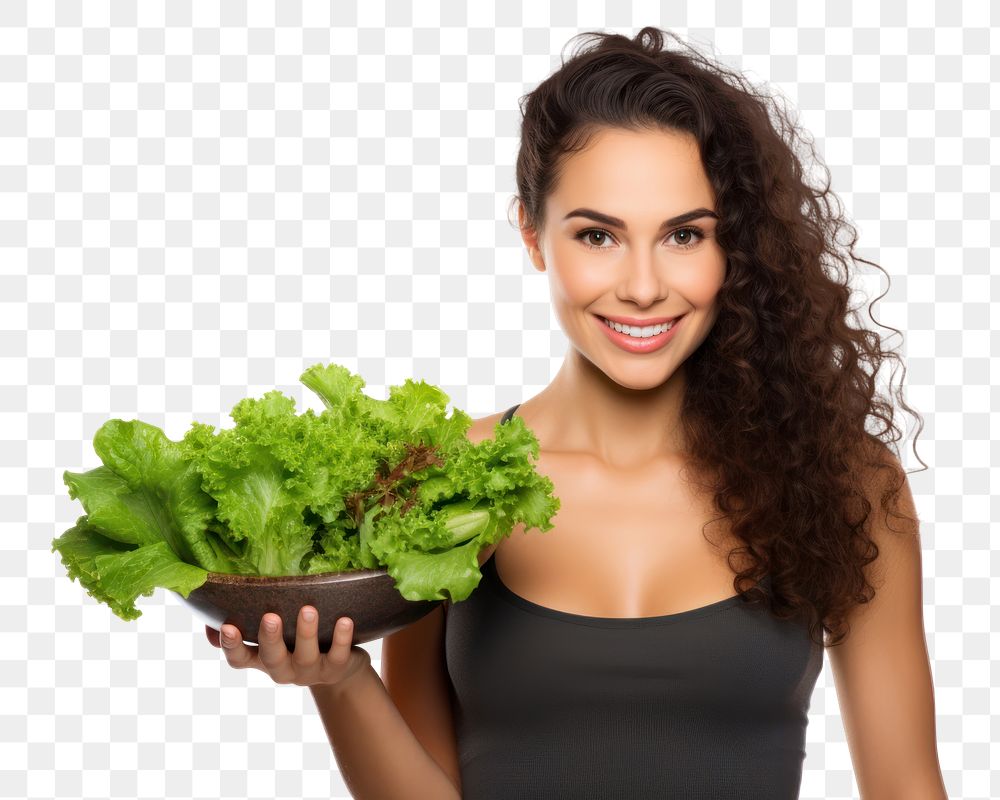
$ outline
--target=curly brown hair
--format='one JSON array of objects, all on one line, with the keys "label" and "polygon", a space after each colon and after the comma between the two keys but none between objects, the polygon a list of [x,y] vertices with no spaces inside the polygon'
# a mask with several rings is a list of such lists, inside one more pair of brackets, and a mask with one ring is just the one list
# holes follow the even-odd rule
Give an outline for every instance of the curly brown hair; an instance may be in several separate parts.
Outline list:
[{"label": "curly brown hair", "polygon": [[[847,324],[858,317],[849,286],[852,261],[881,267],[854,254],[857,235],[830,189],[829,172],[777,97],[689,46],[668,31],[646,26],[633,37],[593,31],[583,33],[584,46],[519,102],[523,118],[515,178],[525,227],[542,232],[545,204],[569,155],[585,148],[597,133],[606,129],[683,131],[694,135],[717,201],[717,241],[727,256],[726,278],[718,296],[719,316],[710,334],[686,362],[686,390],[681,413],[689,476],[713,497],[714,506],[741,545],[728,552],[735,588],[747,601],[764,601],[777,618],[808,617],[810,638],[831,648],[847,638],[849,611],[875,597],[866,568],[880,553],[871,533],[873,499],[887,512],[910,522],[902,534],[914,535],[919,521],[895,508],[907,476],[889,445],[900,438],[891,401],[877,393],[876,377],[885,358],[903,359],[883,346],[879,334]],[[804,146],[827,175],[823,186],[813,187],[803,167]],[[894,394],[900,405],[924,423],[903,398],[901,387]],[[769,573],[770,592],[754,585]],[[678,43],[679,49],[664,49],[666,35]],[[886,470],[889,480],[874,477]],[[745,565],[736,570],[734,556]]]}]

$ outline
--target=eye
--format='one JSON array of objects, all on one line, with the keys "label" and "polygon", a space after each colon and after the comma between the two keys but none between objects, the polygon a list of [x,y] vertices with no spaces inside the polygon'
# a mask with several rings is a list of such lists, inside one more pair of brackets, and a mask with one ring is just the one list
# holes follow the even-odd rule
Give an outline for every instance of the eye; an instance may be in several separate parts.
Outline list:
[{"label": "eye", "polygon": [[592,249],[608,249],[598,245],[593,245],[589,243],[588,238],[592,235],[607,237],[611,235],[608,232],[601,229],[592,229],[594,228],[584,230],[575,235],[575,239],[583,241],[584,245]]},{"label": "eye", "polygon": [[[667,238],[679,236],[685,240],[677,245],[675,249],[688,249],[696,246],[706,238],[701,229],[693,226],[687,226],[674,230]],[[591,250],[604,249],[610,249],[599,244],[595,245],[590,243],[589,237],[594,236],[604,237],[599,241],[606,241],[608,237],[614,238],[609,232],[603,229],[591,228],[582,230],[573,237],[581,242]],[[692,240],[692,233],[696,238]]]},{"label": "eye", "polygon": [[[686,249],[696,245],[706,237],[700,229],[693,227],[685,227],[678,229],[671,234],[671,236],[676,236],[679,234],[686,234],[686,241],[679,245],[682,249]],[[697,237],[693,242],[690,238],[692,234]]]}]

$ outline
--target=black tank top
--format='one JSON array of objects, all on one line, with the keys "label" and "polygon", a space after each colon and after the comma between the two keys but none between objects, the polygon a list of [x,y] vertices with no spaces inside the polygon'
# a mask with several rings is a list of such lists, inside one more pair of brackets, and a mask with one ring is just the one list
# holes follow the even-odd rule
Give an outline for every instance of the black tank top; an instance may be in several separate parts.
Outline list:
[{"label": "black tank top", "polygon": [[[762,604],[743,601],[738,595],[698,608],[669,615],[637,618],[588,617],[547,608],[514,594],[500,580],[491,554],[479,585],[466,600],[447,606],[445,640],[447,667],[452,686],[463,800],[679,798],[686,800],[793,800],[799,793],[810,699],[823,662],[823,647],[811,641],[806,624],[775,619]],[[512,407],[501,418],[506,423],[518,406]]]}]

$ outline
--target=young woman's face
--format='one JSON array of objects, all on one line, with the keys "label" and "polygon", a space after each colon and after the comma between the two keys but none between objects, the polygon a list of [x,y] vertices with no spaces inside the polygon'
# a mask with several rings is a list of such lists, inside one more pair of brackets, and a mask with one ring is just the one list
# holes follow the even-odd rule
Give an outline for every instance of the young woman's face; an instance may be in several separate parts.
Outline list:
[{"label": "young woman's face", "polygon": [[[551,298],[563,330],[581,354],[621,386],[646,390],[664,384],[707,336],[717,316],[715,300],[726,274],[726,256],[715,240],[714,194],[703,168],[696,140],[688,134],[668,132],[633,132],[616,129],[602,132],[588,149],[570,156],[554,193],[547,199],[545,229],[540,238],[530,231],[523,236],[534,265],[549,274]],[[648,328],[661,320],[679,318],[676,329],[662,334],[659,328],[642,331],[642,339],[611,330],[605,320],[636,321],[636,328]]]}]

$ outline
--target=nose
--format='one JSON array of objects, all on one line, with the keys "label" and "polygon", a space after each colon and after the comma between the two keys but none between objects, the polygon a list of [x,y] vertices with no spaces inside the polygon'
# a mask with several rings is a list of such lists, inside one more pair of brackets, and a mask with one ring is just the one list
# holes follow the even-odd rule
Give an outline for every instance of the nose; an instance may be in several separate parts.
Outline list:
[{"label": "nose", "polygon": [[652,252],[637,249],[629,255],[624,265],[625,271],[622,283],[621,298],[630,300],[641,306],[648,306],[667,293],[665,281],[666,277],[666,263],[658,263],[656,257]]}]

